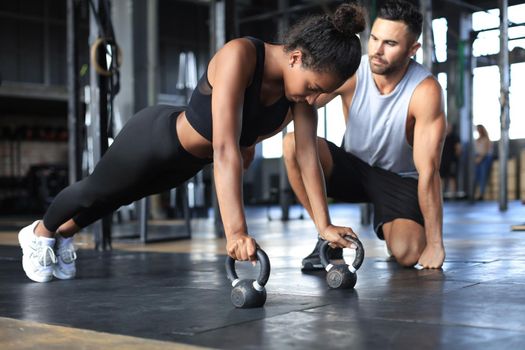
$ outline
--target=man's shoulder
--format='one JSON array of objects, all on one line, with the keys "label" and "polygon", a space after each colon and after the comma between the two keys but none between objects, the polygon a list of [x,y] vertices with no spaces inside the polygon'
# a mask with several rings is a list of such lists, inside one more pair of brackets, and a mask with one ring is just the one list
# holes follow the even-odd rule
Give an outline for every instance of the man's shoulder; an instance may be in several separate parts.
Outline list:
[{"label": "man's shoulder", "polygon": [[411,59],[409,64],[411,65],[411,69],[415,70],[416,71],[423,76],[430,75],[428,76],[433,76],[432,72],[427,68],[423,65],[415,60],[416,59]]},{"label": "man's shoulder", "polygon": [[439,84],[436,77],[424,66],[413,59],[411,59],[409,64],[409,68],[406,74],[408,74],[408,78],[410,82],[408,85],[416,89],[420,87],[427,88],[432,87],[432,85]]},{"label": "man's shoulder", "polygon": [[421,95],[422,97],[426,96],[429,97],[433,96],[440,97],[442,94],[442,87],[438,81],[433,75],[429,75],[421,80],[421,81],[416,87],[413,94]]},{"label": "man's shoulder", "polygon": [[409,108],[411,113],[410,114],[416,117],[421,115],[434,117],[444,115],[444,99],[443,92],[439,83],[435,77],[429,76],[419,83],[413,93]]}]

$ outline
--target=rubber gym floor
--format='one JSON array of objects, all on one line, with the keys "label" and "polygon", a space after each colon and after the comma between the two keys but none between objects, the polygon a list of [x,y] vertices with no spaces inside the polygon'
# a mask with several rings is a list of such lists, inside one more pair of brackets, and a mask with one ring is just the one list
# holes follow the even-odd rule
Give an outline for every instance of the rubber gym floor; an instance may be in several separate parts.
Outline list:
[{"label": "rubber gym floor", "polygon": [[[31,218],[1,218],[0,227],[0,349],[163,349],[202,348],[245,349],[525,349],[525,231],[511,231],[511,225],[525,223],[525,206],[518,202],[510,202],[507,212],[500,212],[496,202],[475,203],[447,202],[444,208],[444,235],[447,257],[442,270],[421,270],[402,268],[387,258],[383,242],[376,238],[370,226],[361,226],[359,206],[335,204],[329,207],[335,224],[352,226],[364,244],[366,255],[354,290],[329,290],[325,280],[325,272],[301,273],[300,260],[310,252],[316,241],[314,226],[309,219],[295,219],[301,212],[298,207],[292,208],[290,221],[268,220],[266,209],[247,207],[249,230],[270,257],[272,270],[266,289],[269,296],[264,307],[257,309],[235,309],[230,301],[230,286],[224,269],[225,240],[215,238],[211,219],[193,219],[193,239],[166,243],[142,244],[132,240],[115,240],[111,252],[95,252],[92,246],[92,236],[87,232],[76,236],[78,277],[74,280],[35,284],[25,276],[21,264],[21,251],[17,244],[17,230],[31,222]],[[257,276],[257,268],[238,263],[239,276]],[[162,226],[168,231],[184,230],[179,222],[153,223],[151,227]],[[271,216],[279,217],[277,207],[270,210]],[[137,225],[128,225],[124,230],[137,231]]]}]

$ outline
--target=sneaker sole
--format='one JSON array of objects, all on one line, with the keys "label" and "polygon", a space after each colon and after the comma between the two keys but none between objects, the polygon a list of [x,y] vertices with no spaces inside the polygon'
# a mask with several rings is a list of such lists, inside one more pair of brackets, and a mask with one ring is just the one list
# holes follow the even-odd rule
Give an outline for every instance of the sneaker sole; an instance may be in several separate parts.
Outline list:
[{"label": "sneaker sole", "polygon": [[[301,271],[312,271],[323,270],[324,268],[325,267],[321,264],[306,263],[302,263]],[[332,264],[337,265],[341,264],[345,264],[345,260],[343,259],[331,259],[330,262]]]},{"label": "sneaker sole", "polygon": [[33,281],[41,283],[48,282],[52,280],[53,278],[53,274],[51,274],[47,276],[43,276],[35,274],[31,272],[30,264],[27,257],[23,257],[23,268],[25,273],[27,277]]},{"label": "sneaker sole", "polygon": [[321,265],[323,264],[319,264],[305,263],[307,264],[303,264],[301,270],[304,271],[313,271],[322,270],[325,268]]},{"label": "sneaker sole", "polygon": [[65,274],[58,270],[53,270],[53,276],[57,278],[58,279],[63,280],[67,280],[75,278],[76,275],[76,271],[74,274],[70,275]]}]

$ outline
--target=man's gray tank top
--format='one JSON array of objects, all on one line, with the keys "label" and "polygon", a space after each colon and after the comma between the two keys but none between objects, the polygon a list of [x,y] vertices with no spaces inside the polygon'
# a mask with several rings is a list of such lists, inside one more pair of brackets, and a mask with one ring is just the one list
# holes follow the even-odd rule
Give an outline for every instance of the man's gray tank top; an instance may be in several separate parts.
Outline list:
[{"label": "man's gray tank top", "polygon": [[423,80],[432,74],[421,65],[412,59],[407,72],[391,93],[387,95],[381,95],[374,81],[369,64],[368,55],[363,55],[359,66],[355,91],[349,110],[349,117],[344,138],[344,147],[346,151],[351,153],[370,165],[391,171],[405,177],[412,177],[417,178],[418,174],[414,164],[412,148],[406,140],[406,123],[409,104],[414,91]]}]

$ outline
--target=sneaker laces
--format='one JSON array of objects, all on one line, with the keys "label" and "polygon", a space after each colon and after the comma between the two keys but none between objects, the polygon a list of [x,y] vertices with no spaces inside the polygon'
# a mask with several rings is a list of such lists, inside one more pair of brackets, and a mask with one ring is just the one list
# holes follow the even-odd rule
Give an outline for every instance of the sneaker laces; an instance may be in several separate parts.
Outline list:
[{"label": "sneaker laces", "polygon": [[70,263],[71,263],[78,258],[77,257],[75,249],[73,245],[74,244],[61,244],[58,250],[57,254],[61,257],[62,261],[69,264]]},{"label": "sneaker laces", "polygon": [[46,267],[57,263],[57,259],[53,250],[50,246],[41,244],[39,244],[35,252],[35,256],[38,257],[38,261],[41,266]]}]

